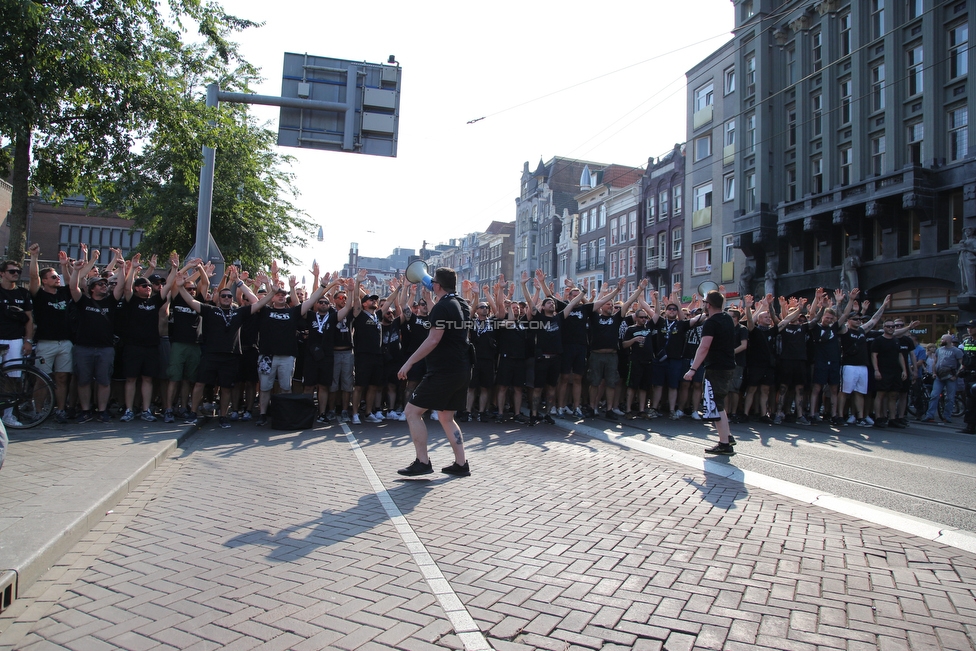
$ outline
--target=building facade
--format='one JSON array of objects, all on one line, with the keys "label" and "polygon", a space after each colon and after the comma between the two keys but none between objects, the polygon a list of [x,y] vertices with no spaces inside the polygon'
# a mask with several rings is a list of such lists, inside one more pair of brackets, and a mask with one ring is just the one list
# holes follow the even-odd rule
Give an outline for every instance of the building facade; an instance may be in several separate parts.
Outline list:
[{"label": "building facade", "polygon": [[973,49],[968,45],[976,14],[972,2],[915,0],[897,3],[832,0],[780,3],[769,0],[735,0],[734,74],[737,79],[735,125],[742,146],[735,152],[735,181],[738,186],[733,233],[757,280],[770,279],[779,295],[811,296],[817,288],[856,287],[875,304],[892,295],[891,313],[922,322],[917,334],[928,341],[976,313],[976,259],[969,253],[971,229],[976,227],[976,162],[969,116],[976,96]]},{"label": "building facade", "polygon": [[656,289],[661,297],[670,295],[674,283],[681,283],[684,276],[683,263],[684,221],[685,145],[676,144],[671,151],[657,159],[649,158],[646,170],[641,178],[641,196],[639,220],[643,245],[642,276],[648,278],[648,291]]}]

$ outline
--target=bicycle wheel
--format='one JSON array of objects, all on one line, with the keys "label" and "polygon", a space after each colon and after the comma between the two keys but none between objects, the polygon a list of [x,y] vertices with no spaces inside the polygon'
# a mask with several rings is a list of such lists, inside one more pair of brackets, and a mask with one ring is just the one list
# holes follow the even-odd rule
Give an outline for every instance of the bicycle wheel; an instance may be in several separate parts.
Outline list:
[{"label": "bicycle wheel", "polygon": [[30,428],[40,424],[52,413],[55,403],[55,387],[53,381],[43,372],[31,365],[11,365],[0,368],[0,406],[3,410],[2,420],[6,427],[16,429]]}]

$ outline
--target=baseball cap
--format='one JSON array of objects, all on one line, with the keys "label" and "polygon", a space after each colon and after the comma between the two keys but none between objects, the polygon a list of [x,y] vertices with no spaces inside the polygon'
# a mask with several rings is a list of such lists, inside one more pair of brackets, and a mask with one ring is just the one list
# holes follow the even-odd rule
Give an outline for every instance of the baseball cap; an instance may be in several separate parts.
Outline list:
[{"label": "baseball cap", "polygon": [[364,302],[366,300],[379,300],[379,296],[375,294],[371,294],[373,295],[368,295],[363,298]]},{"label": "baseball cap", "polygon": [[94,285],[99,282],[103,282],[108,284],[108,280],[99,276],[94,276],[89,278],[87,284],[90,289]]},{"label": "baseball cap", "polygon": [[146,286],[150,286],[150,280],[144,277],[140,277],[135,279],[133,283],[133,287]]},{"label": "baseball cap", "polygon": [[148,277],[149,282],[153,284],[159,284],[164,283],[166,279],[161,275],[157,274],[153,274]]},{"label": "baseball cap", "polygon": [[971,328],[976,327],[976,319],[972,320],[971,320],[963,325],[968,328]]}]

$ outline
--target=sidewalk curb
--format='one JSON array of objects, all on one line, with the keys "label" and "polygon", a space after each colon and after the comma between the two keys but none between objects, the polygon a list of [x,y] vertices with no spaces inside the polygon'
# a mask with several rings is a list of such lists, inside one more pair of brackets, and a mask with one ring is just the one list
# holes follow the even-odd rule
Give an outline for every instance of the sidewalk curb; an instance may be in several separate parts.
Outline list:
[{"label": "sidewalk curb", "polygon": [[625,435],[611,433],[588,425],[568,422],[557,418],[556,425],[560,428],[599,440],[684,465],[708,473],[717,475],[822,508],[848,515],[935,542],[976,554],[976,534],[917,517],[904,514],[885,508],[834,495],[751,471],[743,470],[728,464],[688,454],[643,441],[635,440]]},{"label": "sidewalk curb", "polygon": [[85,509],[82,514],[66,526],[62,532],[28,557],[16,567],[8,568],[0,568],[0,574],[6,571],[12,571],[17,574],[13,582],[13,600],[27,590],[55,564],[103,518],[106,512],[115,506],[132,490],[137,486],[181,445],[188,437],[197,432],[199,428],[191,425],[179,436],[170,440],[150,459],[104,494],[90,507]]}]

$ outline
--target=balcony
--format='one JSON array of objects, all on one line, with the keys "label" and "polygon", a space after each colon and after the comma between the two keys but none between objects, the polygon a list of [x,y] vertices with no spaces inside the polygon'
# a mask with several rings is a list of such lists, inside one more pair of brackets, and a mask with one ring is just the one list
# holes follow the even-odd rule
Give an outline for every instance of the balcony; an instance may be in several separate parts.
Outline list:
[{"label": "balcony", "polygon": [[735,143],[724,146],[723,153],[723,165],[727,166],[733,164],[735,159]]},{"label": "balcony", "polygon": [[714,109],[713,105],[707,105],[693,114],[693,128],[696,130],[705,125],[712,122]]}]

